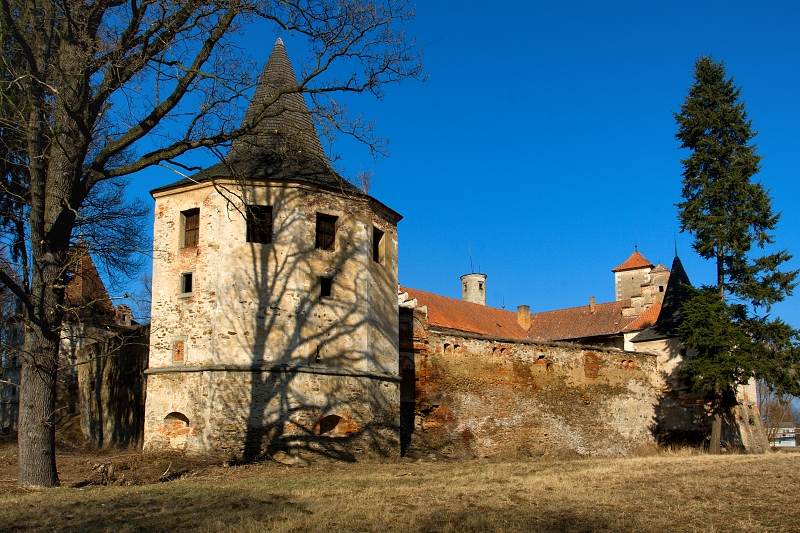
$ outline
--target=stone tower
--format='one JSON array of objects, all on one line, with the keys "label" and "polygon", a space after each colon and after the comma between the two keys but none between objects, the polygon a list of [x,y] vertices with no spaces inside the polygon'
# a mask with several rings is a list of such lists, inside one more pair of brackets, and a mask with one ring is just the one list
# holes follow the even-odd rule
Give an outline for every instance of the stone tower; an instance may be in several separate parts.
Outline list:
[{"label": "stone tower", "polygon": [[636,249],[633,254],[624,262],[612,270],[615,276],[615,289],[616,301],[626,300],[635,297],[642,296],[642,287],[650,283],[650,273],[654,266]]},{"label": "stone tower", "polygon": [[296,449],[343,457],[371,449],[390,454],[399,451],[399,399],[397,273],[397,223],[402,216],[339,177],[327,163],[302,94],[275,94],[298,85],[282,41],[277,40],[243,122],[254,123],[253,133],[234,142],[225,160],[189,178],[152,190],[155,201],[152,325],[145,420],[145,450],[177,449],[252,459],[266,453]]},{"label": "stone tower", "polygon": [[462,300],[465,301],[482,305],[486,305],[486,282],[487,274],[473,273],[461,276],[462,288]]}]

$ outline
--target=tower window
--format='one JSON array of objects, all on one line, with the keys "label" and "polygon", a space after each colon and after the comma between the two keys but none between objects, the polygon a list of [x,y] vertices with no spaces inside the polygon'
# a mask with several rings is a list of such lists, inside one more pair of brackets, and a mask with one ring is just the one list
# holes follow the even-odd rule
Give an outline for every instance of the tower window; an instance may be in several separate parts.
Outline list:
[{"label": "tower window", "polygon": [[323,361],[322,355],[320,351],[320,346],[317,346],[316,349],[314,358],[314,362],[320,365]]},{"label": "tower window", "polygon": [[183,247],[194,247],[198,245],[199,231],[199,209],[196,208],[181,212],[183,228],[184,228],[183,243]]},{"label": "tower window", "polygon": [[384,264],[385,256],[384,233],[380,230],[374,227],[373,228],[372,253],[373,262],[374,261],[380,264]]},{"label": "tower window", "polygon": [[481,290],[482,292],[483,288],[483,283],[481,283],[479,282],[478,286],[479,290]]},{"label": "tower window", "polygon": [[664,292],[664,286],[662,285],[660,286],[659,287],[659,292]]},{"label": "tower window", "polygon": [[339,217],[317,213],[316,226],[316,237],[315,246],[317,249],[331,251],[335,250],[336,223]]},{"label": "tower window", "polygon": [[246,212],[247,231],[246,242],[268,244],[272,242],[272,206],[250,205],[246,205]]},{"label": "tower window", "polygon": [[181,296],[190,296],[193,292],[193,272],[185,272],[180,274],[180,290]]},{"label": "tower window", "polygon": [[329,277],[320,277],[320,297],[324,298],[331,297],[332,291],[332,283],[333,279]]}]

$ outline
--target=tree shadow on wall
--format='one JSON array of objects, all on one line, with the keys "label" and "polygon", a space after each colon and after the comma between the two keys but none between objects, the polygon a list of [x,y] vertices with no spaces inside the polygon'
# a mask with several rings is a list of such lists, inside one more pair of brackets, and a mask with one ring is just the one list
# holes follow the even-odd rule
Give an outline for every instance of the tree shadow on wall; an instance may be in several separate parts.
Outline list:
[{"label": "tree shadow on wall", "polygon": [[668,370],[661,371],[661,378],[666,384],[665,390],[655,407],[655,425],[653,429],[653,435],[658,445],[666,447],[685,447],[707,449],[711,430],[712,414],[707,400],[703,395],[693,392],[680,376],[681,361],[685,356],[678,345],[670,343],[666,350],[667,360],[661,365]]},{"label": "tree shadow on wall", "polygon": [[[366,198],[323,193],[300,187],[242,188],[238,213],[230,214],[240,228],[245,226],[244,204],[272,206],[272,243],[246,242],[234,248],[217,281],[218,329],[232,328],[226,333],[219,331],[209,347],[222,364],[235,364],[241,371],[210,374],[217,385],[212,388],[210,423],[223,452],[249,462],[282,451],[293,453],[303,452],[351,462],[362,451],[388,456],[397,454],[398,383],[396,358],[390,349],[396,341],[396,294],[390,270],[369,260],[372,220]],[[315,232],[317,213],[338,214],[334,251],[317,250]],[[375,301],[395,302],[394,315],[388,310],[375,309]]]}]

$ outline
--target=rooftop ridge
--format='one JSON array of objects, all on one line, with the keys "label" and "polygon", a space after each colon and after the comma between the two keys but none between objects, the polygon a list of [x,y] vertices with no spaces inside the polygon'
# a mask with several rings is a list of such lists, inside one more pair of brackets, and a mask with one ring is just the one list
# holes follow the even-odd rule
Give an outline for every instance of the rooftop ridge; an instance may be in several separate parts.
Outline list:
[{"label": "rooftop ridge", "polygon": [[[623,300],[619,300],[607,302],[597,303],[594,305],[597,307],[606,307],[613,306],[626,307],[630,307],[631,303],[631,299],[627,299]],[[546,311],[534,312],[531,313],[531,316],[544,314],[549,313],[556,313],[564,311],[587,308],[589,307],[589,303],[585,305],[579,305],[575,306],[556,309]]]}]

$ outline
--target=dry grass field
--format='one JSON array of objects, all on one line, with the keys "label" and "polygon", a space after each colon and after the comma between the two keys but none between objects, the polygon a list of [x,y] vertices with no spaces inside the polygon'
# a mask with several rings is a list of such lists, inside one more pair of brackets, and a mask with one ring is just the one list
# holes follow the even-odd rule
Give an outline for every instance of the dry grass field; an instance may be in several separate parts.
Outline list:
[{"label": "dry grass field", "polygon": [[570,532],[647,532],[800,531],[800,507],[797,494],[800,483],[800,453],[771,453],[761,456],[716,456],[669,453],[626,459],[540,460],[520,462],[471,461],[467,462],[401,461],[390,463],[314,463],[306,467],[281,465],[273,462],[234,466],[194,462],[183,457],[143,457],[139,454],[95,455],[74,451],[59,456],[62,488],[40,491],[16,488],[16,448],[10,442],[0,447],[0,531],[137,532],[141,531],[260,532],[348,531],[479,532],[565,531]]}]

